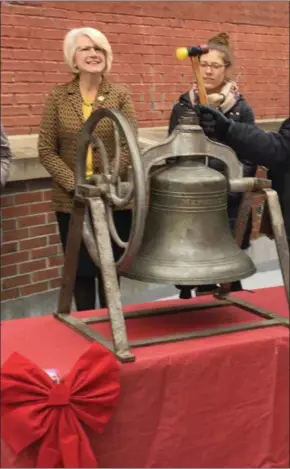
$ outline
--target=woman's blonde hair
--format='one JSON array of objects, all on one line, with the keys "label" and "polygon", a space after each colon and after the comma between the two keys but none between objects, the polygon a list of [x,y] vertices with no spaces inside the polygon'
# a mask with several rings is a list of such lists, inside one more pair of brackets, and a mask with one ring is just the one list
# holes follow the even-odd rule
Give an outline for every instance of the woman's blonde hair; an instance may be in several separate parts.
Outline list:
[{"label": "woman's blonde hair", "polygon": [[228,34],[224,32],[217,35],[216,35],[209,39],[207,43],[209,50],[216,50],[222,53],[224,62],[227,67],[231,66],[233,63],[233,54],[230,45],[230,39]]},{"label": "woman's blonde hair", "polygon": [[79,73],[78,69],[74,67],[74,57],[77,49],[76,44],[76,39],[80,36],[86,36],[90,38],[94,45],[95,45],[105,52],[106,60],[106,65],[105,72],[109,72],[111,70],[113,57],[112,50],[109,42],[104,34],[98,30],[93,28],[87,27],[82,28],[78,28],[70,30],[66,35],[64,39],[63,45],[63,49],[65,61],[68,66],[73,73],[77,74]]}]

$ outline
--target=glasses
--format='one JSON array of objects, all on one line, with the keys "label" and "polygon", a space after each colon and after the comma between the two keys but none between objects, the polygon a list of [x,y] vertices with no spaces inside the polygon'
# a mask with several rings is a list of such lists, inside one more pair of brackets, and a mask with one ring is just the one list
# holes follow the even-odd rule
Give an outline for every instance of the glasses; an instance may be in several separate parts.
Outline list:
[{"label": "glasses", "polygon": [[220,68],[224,68],[226,66],[221,64],[215,63],[210,64],[206,62],[200,62],[200,67],[204,69],[207,69],[208,67],[212,70],[216,70],[216,71],[220,69]]},{"label": "glasses", "polygon": [[88,47],[78,48],[77,49],[79,52],[87,54],[91,52],[92,51],[96,52],[100,52],[101,51],[102,53],[102,49],[101,49],[97,46],[86,46]]}]

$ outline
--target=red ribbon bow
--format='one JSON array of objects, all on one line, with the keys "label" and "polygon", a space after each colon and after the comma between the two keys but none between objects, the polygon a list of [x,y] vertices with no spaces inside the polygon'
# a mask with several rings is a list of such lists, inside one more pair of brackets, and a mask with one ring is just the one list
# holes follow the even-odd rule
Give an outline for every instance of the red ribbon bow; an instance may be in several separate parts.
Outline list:
[{"label": "red ribbon bow", "polygon": [[80,358],[62,383],[58,384],[54,383],[48,375],[34,363],[17,353],[13,353],[4,364],[1,371],[1,380],[2,396],[1,403],[2,425],[2,438],[13,451],[17,455],[34,443],[38,444],[39,449],[35,462],[35,467],[50,468],[63,467],[70,468],[97,467],[97,462],[82,424],[86,425],[96,432],[101,433],[110,419],[116,404],[120,389],[119,372],[119,365],[113,354],[95,342]]}]

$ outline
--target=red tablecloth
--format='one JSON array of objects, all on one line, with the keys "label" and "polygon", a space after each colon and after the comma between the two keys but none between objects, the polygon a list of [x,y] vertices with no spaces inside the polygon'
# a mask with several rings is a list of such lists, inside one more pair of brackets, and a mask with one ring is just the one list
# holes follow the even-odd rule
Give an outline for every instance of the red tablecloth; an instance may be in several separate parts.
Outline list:
[{"label": "red tablecloth", "polygon": [[[91,441],[101,467],[257,467],[289,467],[289,328],[275,327],[143,348],[135,350],[137,361],[121,365],[121,395],[118,408],[102,436],[90,434]],[[56,368],[65,375],[90,343],[85,339],[51,316],[11,321],[2,323],[2,363],[12,352],[17,351],[36,362],[41,368]],[[127,321],[130,338],[174,332],[253,320],[253,315],[229,306],[201,312],[189,313]],[[287,315],[288,308],[282,288],[269,288],[252,293],[244,292],[236,293],[237,296],[280,314]],[[2,467],[25,467],[22,462],[12,463],[10,453],[4,444],[2,451]],[[108,325],[98,325],[98,330],[108,333]],[[191,301],[208,301],[207,297]],[[168,303],[179,303],[179,299]]]}]

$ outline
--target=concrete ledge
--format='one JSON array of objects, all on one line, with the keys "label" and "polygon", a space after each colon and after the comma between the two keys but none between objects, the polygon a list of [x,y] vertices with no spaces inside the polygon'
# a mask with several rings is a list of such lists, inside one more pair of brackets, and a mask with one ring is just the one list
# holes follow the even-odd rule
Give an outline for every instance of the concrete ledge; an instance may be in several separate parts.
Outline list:
[{"label": "concrete ledge", "polygon": [[[40,163],[38,159],[38,149],[37,151],[38,134],[32,134],[30,135],[20,135],[10,136],[9,139],[11,146],[13,157],[10,173],[9,181],[23,181],[37,179],[50,178],[49,174]],[[160,127],[143,128],[139,129],[139,141],[140,149],[143,150],[156,143],[160,142],[166,138],[167,134],[167,126]],[[277,119],[258,120],[257,123],[260,127],[267,131],[277,131],[284,120],[283,118]]]}]

